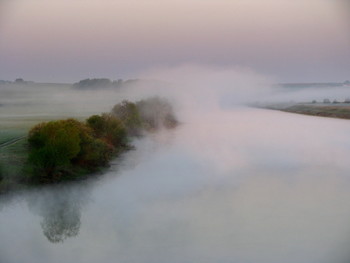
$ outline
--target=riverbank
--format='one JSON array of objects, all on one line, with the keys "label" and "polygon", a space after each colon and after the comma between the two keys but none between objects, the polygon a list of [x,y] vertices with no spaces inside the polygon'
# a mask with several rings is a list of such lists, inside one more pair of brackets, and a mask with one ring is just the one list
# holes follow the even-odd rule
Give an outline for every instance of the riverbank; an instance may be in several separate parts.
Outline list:
[{"label": "riverbank", "polygon": [[113,107],[110,113],[103,113],[99,115],[93,115],[82,121],[72,118],[40,122],[28,129],[24,125],[19,127],[0,122],[1,127],[8,127],[0,132],[0,194],[34,185],[49,184],[54,184],[67,181],[73,181],[87,178],[94,174],[103,172],[109,166],[109,162],[124,152],[134,148],[131,144],[133,139],[141,137],[147,133],[152,133],[162,129],[174,129],[178,124],[171,105],[168,101],[157,97],[153,97],[135,102],[123,101]]},{"label": "riverbank", "polygon": [[346,119],[350,119],[350,105],[345,103],[337,104],[315,104],[302,103],[298,104],[292,104],[294,105],[286,104],[273,104],[262,107],[265,108],[274,110],[278,110],[286,112],[301,114],[314,116],[325,117],[337,118]]}]

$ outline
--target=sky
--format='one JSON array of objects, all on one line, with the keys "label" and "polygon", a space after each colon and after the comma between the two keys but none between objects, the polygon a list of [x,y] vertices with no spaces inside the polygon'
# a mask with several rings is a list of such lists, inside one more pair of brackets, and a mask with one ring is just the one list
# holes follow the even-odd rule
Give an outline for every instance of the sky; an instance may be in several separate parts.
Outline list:
[{"label": "sky", "polygon": [[29,80],[48,82],[75,82],[83,78],[104,77],[115,79],[137,78],[143,72],[156,68],[165,68],[191,64],[207,65],[224,68],[237,67],[247,68],[262,74],[270,76],[281,82],[315,82],[344,81],[350,78],[350,6],[346,0],[211,0],[45,0],[0,0],[0,79],[11,80],[19,77]]}]

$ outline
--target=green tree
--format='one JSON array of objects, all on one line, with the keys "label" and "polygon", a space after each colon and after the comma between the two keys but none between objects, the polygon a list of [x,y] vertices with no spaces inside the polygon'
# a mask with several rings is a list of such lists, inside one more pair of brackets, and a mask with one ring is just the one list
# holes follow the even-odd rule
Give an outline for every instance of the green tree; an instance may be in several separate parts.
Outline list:
[{"label": "green tree", "polygon": [[113,148],[104,141],[100,139],[92,137],[90,140],[81,147],[81,150],[77,157],[75,157],[71,162],[75,165],[93,170],[98,167],[107,165],[109,161],[113,154]]},{"label": "green tree", "polygon": [[140,113],[140,117],[143,123],[144,129],[151,131],[157,130],[161,128],[174,128],[178,123],[173,111],[172,105],[165,99],[157,97],[153,97],[148,99],[137,101],[136,105]]},{"label": "green tree", "polygon": [[75,177],[79,175],[80,171],[86,170],[91,171],[108,164],[108,162],[114,154],[124,150],[127,145],[127,135],[124,127],[121,121],[108,114],[104,114],[100,116],[96,115],[90,117],[86,122],[86,124],[73,119],[54,121],[38,124],[30,130],[28,138],[29,146],[29,162],[33,167],[33,173],[32,180],[40,182],[54,182]]},{"label": "green tree", "polygon": [[84,168],[93,169],[99,166],[103,166],[107,164],[112,155],[112,150],[107,143],[96,137],[92,128],[85,124],[80,122],[76,122],[75,124],[79,130],[80,146],[80,151],[76,157],[71,160],[72,164],[77,165]]},{"label": "green tree", "polygon": [[28,141],[29,143],[29,160],[44,176],[47,181],[55,181],[55,176],[59,176],[59,170],[69,167],[73,158],[77,156],[81,149],[80,144],[81,140],[79,134],[79,127],[80,125],[78,121],[71,119],[66,120],[54,121],[39,124],[32,129],[29,133]]},{"label": "green tree", "polygon": [[89,127],[93,130],[95,136],[101,140],[104,141],[112,147],[113,147],[116,152],[120,150],[127,145],[128,141],[127,136],[127,132],[121,120],[110,114],[103,114],[101,115],[94,115],[88,118],[86,122]]},{"label": "green tree", "polygon": [[37,182],[54,182],[69,178],[73,179],[82,172],[92,171],[102,166],[107,165],[112,156],[128,148],[128,135],[136,136],[141,134],[142,130],[155,130],[161,127],[172,128],[177,124],[171,105],[165,100],[157,98],[152,98],[134,103],[127,101],[115,105],[110,114],[94,115],[88,118],[85,123],[80,122],[74,119],[61,120],[38,124],[31,129],[28,136],[29,152],[28,161],[32,168],[33,172],[31,179]]},{"label": "green tree", "polygon": [[130,102],[126,100],[125,100],[120,103],[114,106],[111,112],[112,115],[121,120],[124,125],[126,129],[128,134],[132,136],[136,136],[140,135],[142,128],[142,122],[139,111],[135,103]]}]

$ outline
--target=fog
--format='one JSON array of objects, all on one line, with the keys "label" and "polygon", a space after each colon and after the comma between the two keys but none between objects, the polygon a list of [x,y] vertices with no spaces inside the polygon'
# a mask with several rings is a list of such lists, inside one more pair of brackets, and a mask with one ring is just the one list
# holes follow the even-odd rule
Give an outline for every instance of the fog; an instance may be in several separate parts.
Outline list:
[{"label": "fog", "polygon": [[[143,78],[154,79],[157,75],[158,84],[138,85],[115,93],[115,101],[126,98],[135,100],[156,95],[165,97],[172,101],[181,124],[178,128],[168,131],[164,130],[133,141],[135,149],[124,154],[115,160],[105,174],[93,180],[52,187],[44,187],[0,199],[0,262],[12,263],[23,262],[35,263],[48,262],[188,262],[311,263],[348,262],[348,248],[350,244],[350,188],[349,168],[350,144],[348,138],[350,131],[350,123],[346,120],[315,117],[247,107],[243,103],[268,99],[272,96],[287,96],[271,87],[272,79],[246,69],[223,69],[188,65],[179,68],[157,69],[143,74]],[[88,111],[107,110],[113,98],[107,96],[104,104],[100,90],[100,102]],[[77,91],[73,91],[68,101],[78,98]],[[82,94],[74,107],[79,108],[79,101],[84,101]]]},{"label": "fog", "polygon": [[317,87],[307,87],[291,88],[275,87],[274,92],[264,102],[288,102],[292,101],[297,102],[304,102],[309,103],[315,100],[318,102],[323,102],[324,99],[328,99],[331,101],[337,100],[338,102],[342,102],[349,98],[349,86]]}]

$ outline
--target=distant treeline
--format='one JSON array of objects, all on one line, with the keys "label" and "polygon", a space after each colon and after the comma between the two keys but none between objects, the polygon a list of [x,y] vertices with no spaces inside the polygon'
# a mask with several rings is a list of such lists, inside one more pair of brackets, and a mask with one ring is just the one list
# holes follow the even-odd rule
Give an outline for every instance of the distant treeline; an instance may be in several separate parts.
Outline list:
[{"label": "distant treeline", "polygon": [[348,79],[347,81],[341,82],[337,83],[339,82],[320,83],[283,83],[275,85],[287,88],[301,88],[324,87],[337,87],[346,86],[350,86],[350,82]]},{"label": "distant treeline", "polygon": [[117,155],[130,148],[130,142],[133,136],[141,136],[146,132],[153,132],[163,128],[169,129],[177,126],[178,122],[175,116],[171,105],[167,100],[156,97],[139,101],[135,103],[127,101],[115,105],[110,113],[104,113],[100,115],[94,115],[90,117],[84,122],[73,119],[60,120],[41,123],[35,126],[29,131],[28,138],[28,166],[27,164],[28,175],[26,179],[28,183],[53,183],[68,180],[74,180],[85,176],[103,167],[108,166],[110,160]]},{"label": "distant treeline", "polygon": [[33,84],[34,82],[32,81],[28,81],[21,79],[23,78],[18,78],[14,81],[0,80],[0,84]]},{"label": "distant treeline", "polygon": [[[327,98],[326,98],[321,102],[324,104],[331,104],[329,103],[337,104],[342,103],[346,104],[350,104],[350,98],[347,98],[343,101],[339,101],[335,99],[331,102],[331,100]],[[313,100],[312,102],[313,104],[320,103],[317,100]]]},{"label": "distant treeline", "polygon": [[136,79],[124,80],[121,79],[117,80],[112,80],[105,78],[92,78],[94,79],[87,78],[89,79],[80,80],[79,82],[75,83],[74,83],[72,87],[76,89],[87,89],[106,88],[119,88],[123,86],[131,84],[136,82],[140,80]]}]

